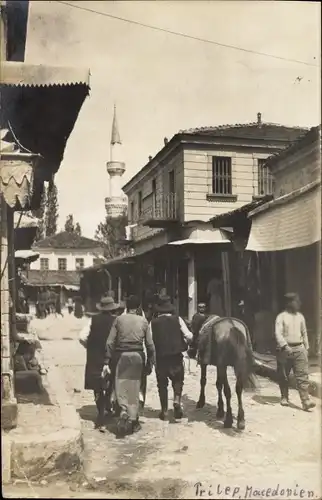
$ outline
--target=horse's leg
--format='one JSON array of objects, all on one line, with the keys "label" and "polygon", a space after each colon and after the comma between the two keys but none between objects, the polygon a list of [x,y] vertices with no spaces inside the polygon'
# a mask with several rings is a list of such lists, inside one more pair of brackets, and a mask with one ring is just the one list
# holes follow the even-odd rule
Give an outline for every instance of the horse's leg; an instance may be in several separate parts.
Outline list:
[{"label": "horse's leg", "polygon": [[237,376],[236,383],[236,391],[238,402],[238,409],[237,424],[237,428],[241,430],[245,430],[245,416],[243,407],[242,402],[242,397],[243,385],[242,380],[240,376]]},{"label": "horse's leg", "polygon": [[217,376],[216,385],[218,393],[218,401],[216,417],[219,419],[223,418],[225,413],[224,410],[224,404],[222,396],[223,380],[223,375],[217,368]]},{"label": "horse's leg", "polygon": [[199,399],[196,406],[198,408],[203,408],[205,404],[205,388],[207,380],[207,365],[202,365],[201,363],[200,367],[201,369],[200,388],[200,394]]},{"label": "horse's leg", "polygon": [[233,419],[231,405],[231,392],[228,380],[227,373],[227,367],[225,367],[224,372],[224,377],[223,381],[224,387],[224,392],[226,400],[227,407],[226,416],[224,422],[224,427],[227,428],[231,428],[233,423]]}]

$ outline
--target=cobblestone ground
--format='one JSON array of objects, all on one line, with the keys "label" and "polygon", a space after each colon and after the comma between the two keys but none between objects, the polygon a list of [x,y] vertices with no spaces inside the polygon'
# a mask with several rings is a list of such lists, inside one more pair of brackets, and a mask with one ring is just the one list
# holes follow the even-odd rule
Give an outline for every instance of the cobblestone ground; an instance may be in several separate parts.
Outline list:
[{"label": "cobblestone ground", "polygon": [[[206,489],[203,497],[228,498],[321,498],[321,404],[317,399],[318,408],[308,414],[300,409],[300,401],[296,391],[291,392],[292,407],[284,408],[279,405],[279,394],[277,386],[267,379],[259,378],[257,392],[244,392],[244,402],[246,417],[246,430],[240,433],[235,429],[223,429],[223,421],[217,421],[215,417],[216,406],[215,369],[209,369],[206,394],[208,402],[203,410],[195,410],[199,392],[199,369],[194,361],[186,362],[186,375],[184,391],[184,402],[186,417],[181,423],[163,423],[158,418],[159,404],[154,373],[149,377],[146,406],[142,419],[142,430],[133,436],[118,441],[112,432],[100,433],[92,428],[96,414],[92,393],[83,389],[85,352],[77,340],[77,335],[84,322],[73,317],[42,320],[34,323],[41,337],[46,363],[59,365],[64,374],[68,390],[82,421],[85,446],[85,469],[88,480],[100,481],[100,489],[109,492],[108,488],[123,488],[128,498],[138,498],[134,485],[144,498],[155,495],[165,498],[192,498],[200,496],[200,488]],[[238,410],[235,393],[232,400],[233,411]],[[234,377],[230,374],[231,386],[234,394]],[[194,484],[200,482],[199,492]]]}]

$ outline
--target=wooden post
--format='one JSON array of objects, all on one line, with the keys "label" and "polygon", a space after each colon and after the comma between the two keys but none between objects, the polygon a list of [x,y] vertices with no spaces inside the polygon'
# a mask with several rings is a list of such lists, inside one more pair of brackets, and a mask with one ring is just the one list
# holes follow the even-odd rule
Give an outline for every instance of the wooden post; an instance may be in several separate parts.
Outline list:
[{"label": "wooden post", "polygon": [[9,429],[17,426],[17,402],[14,396],[14,392],[13,373],[11,359],[10,332],[10,303],[9,280],[9,263],[10,257],[9,253],[8,232],[8,224],[7,215],[8,207],[2,195],[0,193],[0,215],[1,255],[0,259],[1,277],[1,377],[2,391],[1,428]]},{"label": "wooden post", "polygon": [[188,262],[188,301],[189,299],[188,308],[188,320],[192,320],[193,315],[197,312],[197,286],[195,264],[195,257],[192,253]]},{"label": "wooden post", "polygon": [[16,315],[16,297],[17,297],[16,280],[15,251],[14,246],[14,214],[13,209],[7,206],[7,216],[8,238],[8,265],[9,293],[11,298],[10,317],[10,343],[15,342],[17,338]]},{"label": "wooden post", "polygon": [[4,0],[0,0],[0,5],[1,9],[3,9],[1,14],[0,17],[0,24],[1,22],[0,31],[0,58],[3,62],[7,60],[7,28],[6,11],[5,13],[6,5],[6,1]]},{"label": "wooden post", "polygon": [[224,289],[224,296],[225,312],[226,316],[230,317],[232,313],[231,302],[230,278],[229,271],[229,263],[228,252],[221,252],[222,268],[223,275]]},{"label": "wooden post", "polygon": [[119,303],[122,299],[122,280],[121,276],[118,276],[118,288],[117,299]]}]

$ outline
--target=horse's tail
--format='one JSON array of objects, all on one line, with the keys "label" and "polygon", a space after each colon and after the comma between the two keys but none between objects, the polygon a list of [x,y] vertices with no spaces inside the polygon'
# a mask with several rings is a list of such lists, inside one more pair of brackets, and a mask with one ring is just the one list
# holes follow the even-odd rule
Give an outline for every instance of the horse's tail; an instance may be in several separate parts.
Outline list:
[{"label": "horse's tail", "polygon": [[236,359],[235,366],[235,372],[237,377],[241,377],[244,388],[256,389],[257,385],[257,380],[254,372],[254,368],[255,364],[252,349],[248,344],[247,339],[241,330],[234,326],[231,330],[231,338],[233,347],[234,347]]}]

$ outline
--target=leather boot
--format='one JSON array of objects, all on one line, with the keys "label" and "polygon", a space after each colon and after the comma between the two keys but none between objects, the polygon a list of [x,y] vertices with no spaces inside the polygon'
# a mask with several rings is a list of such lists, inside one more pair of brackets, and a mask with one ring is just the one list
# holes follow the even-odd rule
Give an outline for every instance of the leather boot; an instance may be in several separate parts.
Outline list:
[{"label": "leather boot", "polygon": [[288,387],[285,387],[281,388],[281,400],[280,404],[283,406],[289,406],[289,392]]},{"label": "leather boot", "polygon": [[304,411],[308,411],[316,407],[316,405],[312,400],[308,399],[309,400],[306,400],[302,402],[302,406]]},{"label": "leather boot", "polygon": [[177,421],[178,420],[182,419],[183,415],[183,410],[181,402],[181,395],[174,395],[174,401],[173,405],[174,413],[174,417]]},{"label": "leather boot", "polygon": [[98,414],[95,423],[95,428],[104,433],[105,432],[104,421],[104,400],[102,395],[96,394],[95,397],[96,406],[98,411]]},{"label": "leather boot", "polygon": [[163,390],[159,390],[159,399],[160,397],[161,410],[159,414],[159,418],[162,420],[166,420],[168,416],[168,393],[167,389]]}]

